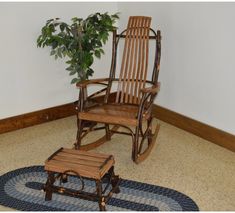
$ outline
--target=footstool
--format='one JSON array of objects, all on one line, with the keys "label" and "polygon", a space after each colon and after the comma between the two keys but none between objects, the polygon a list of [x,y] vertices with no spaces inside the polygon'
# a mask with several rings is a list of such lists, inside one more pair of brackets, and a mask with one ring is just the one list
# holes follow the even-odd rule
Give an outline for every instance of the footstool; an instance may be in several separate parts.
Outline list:
[{"label": "footstool", "polygon": [[[70,149],[64,148],[60,148],[46,160],[44,167],[48,174],[47,182],[44,187],[45,195],[45,200],[50,201],[52,198],[52,193],[56,192],[61,194],[70,195],[77,197],[95,201],[98,201],[100,210],[105,212],[106,208],[105,207],[107,202],[113,193],[119,193],[119,184],[120,180],[119,176],[114,174],[114,157],[111,155],[87,152],[88,151]],[[76,176],[80,181],[80,190],[75,190],[62,187],[62,185],[56,186],[54,184],[57,179],[64,183],[68,180],[69,175]],[[85,191],[85,187],[84,179],[95,181],[96,185],[96,189],[94,193],[92,193]],[[102,185],[105,181],[106,186],[102,190]],[[111,187],[108,186],[111,184]]]}]

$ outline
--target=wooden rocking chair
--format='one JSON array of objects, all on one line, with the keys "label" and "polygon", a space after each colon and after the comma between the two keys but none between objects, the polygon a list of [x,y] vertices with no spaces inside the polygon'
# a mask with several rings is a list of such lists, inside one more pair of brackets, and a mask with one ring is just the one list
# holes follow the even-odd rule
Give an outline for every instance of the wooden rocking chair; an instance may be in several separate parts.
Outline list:
[{"label": "wooden rocking chair", "polygon": [[[133,16],[129,18],[127,29],[118,35],[115,30],[113,33],[112,58],[110,74],[109,78],[88,80],[77,84],[77,87],[80,88],[79,93],[77,120],[77,140],[75,144],[76,149],[88,150],[96,147],[111,139],[111,136],[115,133],[130,135],[132,138],[132,159],[135,163],[139,163],[148,156],[155,142],[160,127],[158,123],[153,133],[152,130],[152,105],[161,85],[157,83],[160,65],[161,41],[160,31],[156,32],[150,28],[151,17]],[[155,40],[156,44],[153,68],[151,80],[147,80],[147,73],[149,58],[149,39]],[[90,144],[82,145],[81,141],[90,131],[105,129],[105,136]],[[115,78],[117,55],[117,48],[122,38],[124,38],[124,42],[123,54],[119,79]],[[89,96],[87,94],[87,85],[94,84],[104,85],[106,87]],[[116,81],[117,89],[114,93],[111,89]],[[117,131],[119,127],[123,127],[130,131]],[[104,126],[97,127],[96,123],[102,123]],[[113,125],[111,130],[109,124]]]}]

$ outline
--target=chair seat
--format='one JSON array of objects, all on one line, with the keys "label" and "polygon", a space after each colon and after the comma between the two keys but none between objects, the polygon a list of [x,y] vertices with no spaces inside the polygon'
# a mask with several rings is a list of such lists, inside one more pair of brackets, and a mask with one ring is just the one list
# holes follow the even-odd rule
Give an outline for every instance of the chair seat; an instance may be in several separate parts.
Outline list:
[{"label": "chair seat", "polygon": [[[84,112],[79,112],[79,119],[85,120],[89,120],[104,123],[109,123],[123,125],[137,126],[138,124],[137,115],[138,111],[138,107],[137,105],[119,104],[103,104],[105,105],[101,105],[94,107],[93,107]],[[143,117],[145,118],[147,117],[144,113]]]}]

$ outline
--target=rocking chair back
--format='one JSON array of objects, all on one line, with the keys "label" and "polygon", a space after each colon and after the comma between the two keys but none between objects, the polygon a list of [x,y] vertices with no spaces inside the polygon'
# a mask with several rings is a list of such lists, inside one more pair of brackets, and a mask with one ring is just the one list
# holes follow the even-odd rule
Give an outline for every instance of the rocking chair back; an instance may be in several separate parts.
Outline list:
[{"label": "rocking chair back", "polygon": [[125,43],[124,45],[122,61],[120,74],[118,84],[117,94],[116,99],[116,103],[140,104],[139,103],[141,99],[142,92],[141,94],[141,89],[145,87],[148,65],[149,43],[149,37],[150,29],[151,17],[133,16],[129,18],[127,29],[125,35]]}]

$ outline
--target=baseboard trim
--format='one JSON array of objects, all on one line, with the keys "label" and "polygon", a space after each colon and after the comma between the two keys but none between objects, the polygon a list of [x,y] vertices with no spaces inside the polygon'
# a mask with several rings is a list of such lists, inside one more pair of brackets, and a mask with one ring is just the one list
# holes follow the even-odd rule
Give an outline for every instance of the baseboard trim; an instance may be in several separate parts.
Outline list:
[{"label": "baseboard trim", "polygon": [[75,106],[73,103],[68,103],[70,104],[66,104],[53,107],[37,111],[24,114],[7,118],[0,120],[0,134],[3,133],[28,127],[38,124],[44,123],[47,122],[66,117],[77,114],[76,113]]},{"label": "baseboard trim", "polygon": [[[165,108],[157,105],[154,105],[153,109],[153,113],[156,118],[163,121],[173,125],[177,127],[200,137],[223,147],[235,152],[235,135],[226,132],[193,119],[180,114]],[[75,106],[74,103],[69,103],[62,105],[53,107],[37,111],[0,120],[0,134],[19,129],[35,125],[74,115],[76,114]]]},{"label": "baseboard trim", "polygon": [[198,136],[209,141],[235,152],[235,135],[233,135],[224,131],[208,125],[193,119],[165,108],[157,105],[154,105],[153,110],[154,116],[158,119],[175,126],[186,131]]}]

